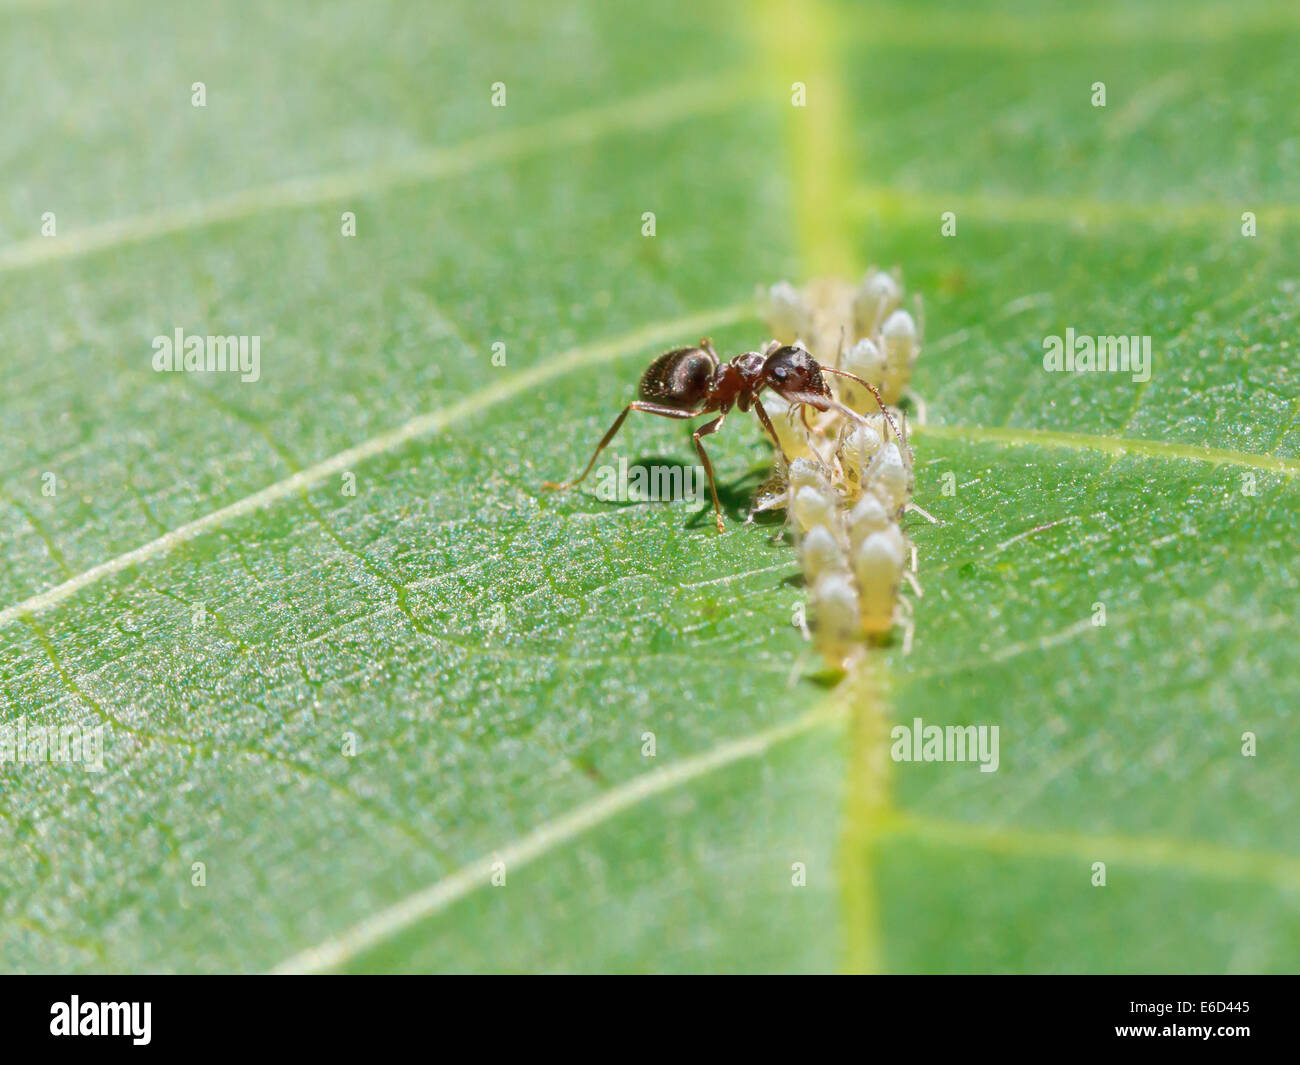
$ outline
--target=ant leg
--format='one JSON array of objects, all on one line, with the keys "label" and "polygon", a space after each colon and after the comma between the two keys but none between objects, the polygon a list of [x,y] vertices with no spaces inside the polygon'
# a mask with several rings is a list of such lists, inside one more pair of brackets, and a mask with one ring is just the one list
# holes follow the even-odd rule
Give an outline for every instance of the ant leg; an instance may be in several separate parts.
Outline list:
[{"label": "ant leg", "polygon": [[784,449],[771,421],[769,416],[756,395],[753,399],[753,407],[762,425],[772,439],[784,463],[788,467],[790,458],[785,454]]},{"label": "ant leg", "polygon": [[707,411],[684,411],[642,401],[634,401],[623,410],[597,446],[588,463],[579,476],[570,481],[561,483],[545,481],[542,487],[553,490],[563,490],[577,485],[589,474],[599,455],[617,433],[629,413],[634,410],[677,419],[689,420]]},{"label": "ant leg", "polygon": [[[822,465],[830,472],[834,467],[835,463],[827,459],[818,448],[813,438],[821,434],[809,421],[807,413],[807,408],[818,399],[806,394],[798,397],[797,404],[798,413],[807,434],[807,442],[809,449]],[[792,407],[790,413],[792,424],[796,407]]]},{"label": "ant leg", "polygon": [[711,338],[705,337],[700,340],[699,348],[707,352],[720,362],[720,358],[714,348]]},{"label": "ant leg", "polygon": [[715,513],[715,517],[719,534],[725,532],[725,527],[721,512],[712,465],[703,446],[701,438],[717,431],[723,423],[727,414],[723,413],[712,421],[705,424],[696,430],[692,436],[695,446],[705,468],[709,481]]}]

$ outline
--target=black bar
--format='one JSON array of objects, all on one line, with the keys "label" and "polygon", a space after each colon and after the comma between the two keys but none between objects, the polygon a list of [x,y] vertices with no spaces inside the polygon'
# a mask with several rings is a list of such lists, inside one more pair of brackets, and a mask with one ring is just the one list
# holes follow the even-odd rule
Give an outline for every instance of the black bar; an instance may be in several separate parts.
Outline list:
[{"label": "black bar", "polygon": [[[982,1052],[1117,1049],[1129,1044],[1137,1053],[1201,1051],[1218,1057],[1294,1047],[1296,983],[1291,977],[880,977],[804,982],[753,979],[705,989],[668,983],[584,978],[520,983],[461,977],[38,976],[5,978],[0,987],[0,1024],[6,1050],[91,1052],[112,1047],[132,1053],[273,1050],[341,1055],[353,1050],[370,1054],[409,1045],[435,1056],[469,1039],[494,1058],[506,1047],[608,1056],[631,1050],[697,1055],[702,1046],[755,1042],[768,1052],[783,1046],[817,1055],[844,1040],[867,1056],[892,1045],[927,1052],[944,1049]],[[127,1034],[52,1034],[52,1027],[67,1030],[75,995],[79,1033],[100,1022]]]}]

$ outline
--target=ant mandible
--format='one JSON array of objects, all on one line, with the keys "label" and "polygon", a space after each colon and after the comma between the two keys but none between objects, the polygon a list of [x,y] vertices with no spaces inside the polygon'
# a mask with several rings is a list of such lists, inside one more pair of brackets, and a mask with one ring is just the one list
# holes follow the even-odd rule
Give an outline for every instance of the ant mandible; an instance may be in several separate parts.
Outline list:
[{"label": "ant mandible", "polygon": [[719,416],[696,429],[691,437],[708,477],[719,534],[725,531],[712,465],[701,439],[718,431],[733,406],[746,413],[751,407],[788,465],[788,459],[758,393],[769,387],[791,405],[804,404],[820,411],[835,410],[861,423],[866,419],[837,401],[822,376],[823,372],[851,379],[871,392],[899,440],[898,428],[875,387],[849,372],[820,365],[804,347],[771,341],[762,352],[748,351],[723,364],[707,336],[698,346],[671,350],[657,357],[644,372],[638,388],[638,399],[626,406],[603,437],[582,473],[568,483],[544,482],[543,487],[554,490],[571,488],[584,480],[631,410],[684,420],[715,412]]}]

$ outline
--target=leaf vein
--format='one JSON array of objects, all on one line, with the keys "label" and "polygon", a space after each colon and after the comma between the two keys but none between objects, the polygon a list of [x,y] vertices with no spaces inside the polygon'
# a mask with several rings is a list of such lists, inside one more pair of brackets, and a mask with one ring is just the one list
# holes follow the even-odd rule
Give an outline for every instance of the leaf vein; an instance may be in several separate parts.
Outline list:
[{"label": "leaf vein", "polygon": [[964,440],[976,443],[994,443],[1012,446],[1034,446],[1066,448],[1097,451],[1118,456],[1131,455],[1172,460],[1183,460],[1221,465],[1235,465],[1292,476],[1300,471],[1300,459],[1235,450],[1156,440],[1019,428],[974,426],[959,424],[942,425],[933,423],[914,428],[915,434],[940,439]]},{"label": "leaf vein", "polygon": [[502,861],[510,871],[519,869],[637,805],[741,761],[759,757],[774,746],[821,726],[843,720],[845,707],[841,699],[833,697],[815,709],[794,720],[718,746],[702,754],[641,774],[479,859],[365,919],[345,931],[278,964],[272,971],[278,974],[323,972],[337,969],[385,941],[444,910],[489,883],[495,861]]}]

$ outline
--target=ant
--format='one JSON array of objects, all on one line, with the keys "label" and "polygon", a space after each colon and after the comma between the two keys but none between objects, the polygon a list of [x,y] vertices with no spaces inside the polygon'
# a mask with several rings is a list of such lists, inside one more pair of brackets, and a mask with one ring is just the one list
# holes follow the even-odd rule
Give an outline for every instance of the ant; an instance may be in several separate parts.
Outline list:
[{"label": "ant", "polygon": [[[806,405],[820,411],[835,410],[861,423],[864,417],[837,401],[821,374],[827,373],[849,378],[871,392],[900,440],[898,428],[875,387],[851,373],[819,364],[801,344],[782,345],[772,340],[762,352],[748,351],[722,363],[709,338],[705,338],[697,346],[670,350],[653,360],[640,379],[637,400],[626,406],[603,437],[582,473],[568,483],[544,482],[543,487],[554,490],[571,488],[585,479],[603,450],[617,433],[631,410],[685,420],[718,411],[719,416],[696,429],[691,436],[709,480],[718,532],[725,532],[712,466],[701,439],[718,431],[733,406],[746,413],[751,406],[788,466],[788,459],[758,393],[769,387],[791,405]],[[806,409],[800,408],[807,426]]]}]

